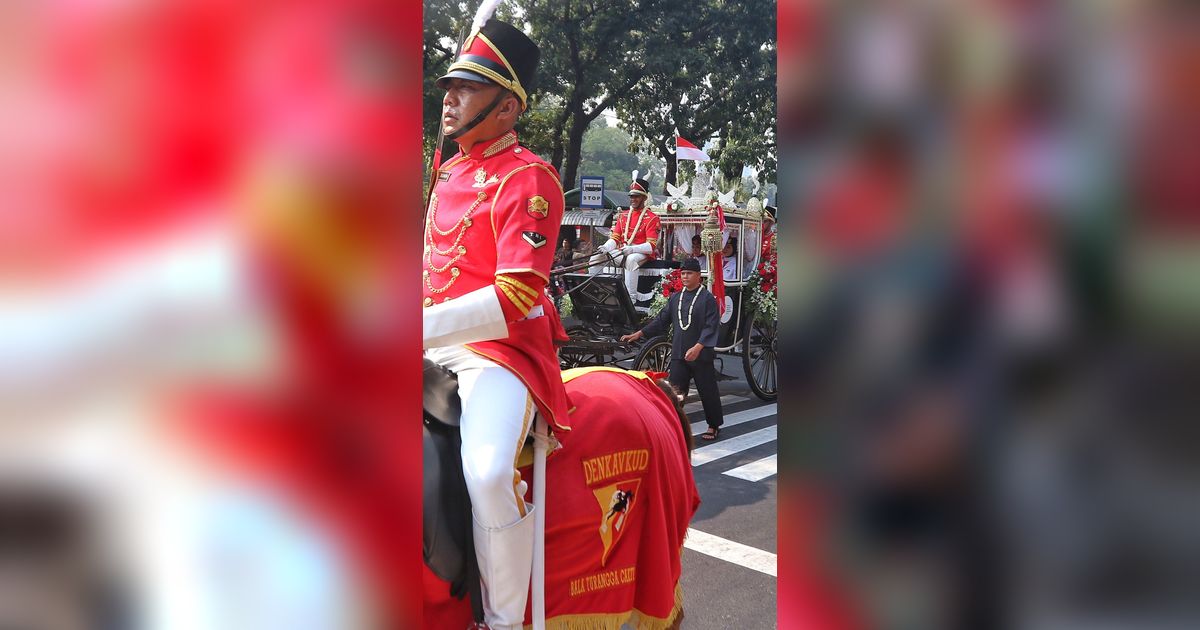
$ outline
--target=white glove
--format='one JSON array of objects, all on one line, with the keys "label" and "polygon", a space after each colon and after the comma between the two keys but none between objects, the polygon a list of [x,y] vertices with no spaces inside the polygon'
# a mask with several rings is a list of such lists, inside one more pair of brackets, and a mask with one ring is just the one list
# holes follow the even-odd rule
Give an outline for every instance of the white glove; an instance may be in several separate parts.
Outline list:
[{"label": "white glove", "polygon": [[599,252],[611,252],[617,248],[616,242],[612,239],[608,239],[605,243],[601,245],[598,249]]},{"label": "white glove", "polygon": [[493,286],[489,285],[444,303],[423,308],[423,349],[507,338],[509,333],[503,310]]}]

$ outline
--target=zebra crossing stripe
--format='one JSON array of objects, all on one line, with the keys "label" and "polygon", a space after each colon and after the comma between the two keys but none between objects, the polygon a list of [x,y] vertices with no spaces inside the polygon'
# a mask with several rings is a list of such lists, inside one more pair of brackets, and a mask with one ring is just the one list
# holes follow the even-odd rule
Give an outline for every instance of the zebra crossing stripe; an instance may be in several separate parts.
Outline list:
[{"label": "zebra crossing stripe", "polygon": [[[758,419],[771,415],[777,414],[777,403],[770,404],[742,411],[725,416],[723,419],[722,429]],[[707,422],[702,421],[691,424],[691,430],[694,436],[697,436],[708,428]]]},{"label": "zebra crossing stripe", "polygon": [[693,467],[699,466],[775,440],[777,439],[777,426],[772,426],[735,437],[719,441],[714,444],[695,449],[692,454],[692,463]]},{"label": "zebra crossing stripe", "polygon": [[[749,400],[749,398],[731,394],[720,397],[720,399],[722,406],[728,405]],[[689,415],[703,409],[703,404],[698,400],[693,401],[684,405],[684,412]]]},{"label": "zebra crossing stripe", "polygon": [[777,474],[777,453],[770,456],[721,473],[729,476],[755,482]]},{"label": "zebra crossing stripe", "polygon": [[776,577],[777,577],[777,555],[772,553],[719,537],[689,527],[684,542],[684,547],[703,554]]}]

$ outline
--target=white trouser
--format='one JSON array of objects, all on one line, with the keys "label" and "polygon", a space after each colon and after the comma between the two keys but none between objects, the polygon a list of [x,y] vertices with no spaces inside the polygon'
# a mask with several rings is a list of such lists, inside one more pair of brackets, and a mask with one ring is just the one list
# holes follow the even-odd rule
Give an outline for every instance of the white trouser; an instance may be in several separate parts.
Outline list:
[{"label": "white trouser", "polygon": [[[648,258],[647,254],[639,253],[628,253],[615,256],[616,264],[624,268],[625,284],[633,302],[638,302],[638,279],[640,275],[640,267]],[[589,273],[593,275],[599,271],[600,267],[597,263],[607,260],[608,253],[599,252],[591,257],[593,266],[589,268]]]},{"label": "white trouser", "polygon": [[482,583],[485,620],[495,630],[522,627],[532,568],[533,540],[533,507],[523,500],[527,485],[516,470],[516,461],[536,410],[532,397],[522,382],[506,369],[460,346],[427,349],[426,356],[457,373],[460,397],[462,401],[461,427],[463,472],[473,508],[475,545]]}]

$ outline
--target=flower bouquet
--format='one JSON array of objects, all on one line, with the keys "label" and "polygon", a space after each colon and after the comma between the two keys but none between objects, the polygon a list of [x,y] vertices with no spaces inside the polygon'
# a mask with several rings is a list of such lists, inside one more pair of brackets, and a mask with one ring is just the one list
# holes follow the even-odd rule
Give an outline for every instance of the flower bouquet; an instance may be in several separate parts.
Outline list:
[{"label": "flower bouquet", "polygon": [[680,270],[676,269],[662,277],[654,291],[655,296],[648,308],[648,318],[654,318],[666,305],[670,296],[674,293],[681,291],[683,287]]},{"label": "flower bouquet", "polygon": [[776,249],[772,247],[765,253],[757,267],[748,280],[748,285],[751,291],[749,297],[757,320],[764,323],[774,323],[778,318],[777,274],[778,270],[778,254]]}]

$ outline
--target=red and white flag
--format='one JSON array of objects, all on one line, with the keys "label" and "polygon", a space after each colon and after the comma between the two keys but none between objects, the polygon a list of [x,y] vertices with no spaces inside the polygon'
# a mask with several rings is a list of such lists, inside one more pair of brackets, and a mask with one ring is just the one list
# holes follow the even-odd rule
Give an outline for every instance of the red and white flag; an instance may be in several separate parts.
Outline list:
[{"label": "red and white flag", "polygon": [[676,135],[676,148],[678,160],[710,161],[709,156],[703,151],[690,142]]}]

